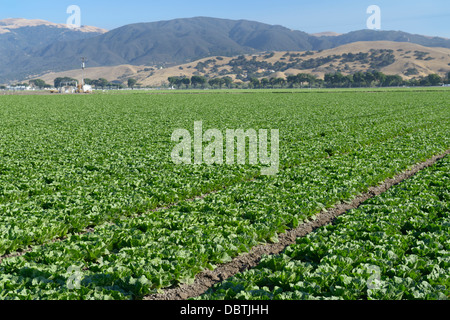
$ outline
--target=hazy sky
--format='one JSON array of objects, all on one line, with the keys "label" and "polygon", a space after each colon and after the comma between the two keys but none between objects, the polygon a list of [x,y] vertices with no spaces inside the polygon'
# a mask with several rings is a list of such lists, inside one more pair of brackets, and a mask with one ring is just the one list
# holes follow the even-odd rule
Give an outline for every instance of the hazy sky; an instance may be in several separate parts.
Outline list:
[{"label": "hazy sky", "polygon": [[369,16],[366,12],[369,5],[377,5],[381,8],[382,30],[398,30],[413,33],[450,38],[450,0],[444,0],[340,0],[227,0],[221,1],[207,0],[149,0],[145,1],[137,0],[128,1],[104,0],[22,0],[18,1],[0,0],[0,19],[11,18],[41,19],[59,23],[66,23],[69,16],[66,12],[68,5],[78,5],[81,9],[81,24],[95,26],[111,30],[126,24],[202,16],[235,19],[247,19],[272,24],[278,24],[293,29],[313,33],[327,31],[333,31],[342,33],[366,28],[366,22]]}]

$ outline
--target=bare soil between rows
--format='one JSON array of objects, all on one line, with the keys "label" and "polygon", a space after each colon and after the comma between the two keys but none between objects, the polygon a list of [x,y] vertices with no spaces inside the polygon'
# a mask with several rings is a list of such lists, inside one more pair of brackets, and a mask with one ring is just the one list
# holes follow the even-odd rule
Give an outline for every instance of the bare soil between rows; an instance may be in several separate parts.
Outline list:
[{"label": "bare soil between rows", "polygon": [[367,200],[385,192],[393,186],[398,184],[410,178],[422,170],[433,165],[450,153],[449,149],[445,153],[435,156],[392,178],[386,180],[378,186],[369,188],[367,192],[357,197],[350,202],[337,204],[334,208],[323,211],[317,215],[314,220],[302,224],[298,227],[278,236],[280,242],[273,244],[265,244],[254,247],[250,251],[235,258],[230,262],[225,264],[219,265],[214,271],[206,270],[196,276],[194,283],[189,285],[183,285],[167,289],[162,293],[150,295],[144,298],[144,300],[184,300],[199,296],[215,285],[237,274],[257,266],[261,259],[265,255],[273,255],[282,253],[287,247],[295,243],[297,238],[305,236],[317,229],[333,222],[338,217],[353,209],[357,208]]}]

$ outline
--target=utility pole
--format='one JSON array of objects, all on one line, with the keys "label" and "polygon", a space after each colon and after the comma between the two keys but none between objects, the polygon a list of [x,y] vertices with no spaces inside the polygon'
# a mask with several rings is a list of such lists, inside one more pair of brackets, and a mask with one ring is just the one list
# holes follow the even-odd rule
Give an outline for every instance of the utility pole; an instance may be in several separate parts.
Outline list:
[{"label": "utility pole", "polygon": [[82,66],[82,86],[84,86],[85,85],[84,80],[84,74],[86,59],[87,58],[83,57],[81,58]]}]

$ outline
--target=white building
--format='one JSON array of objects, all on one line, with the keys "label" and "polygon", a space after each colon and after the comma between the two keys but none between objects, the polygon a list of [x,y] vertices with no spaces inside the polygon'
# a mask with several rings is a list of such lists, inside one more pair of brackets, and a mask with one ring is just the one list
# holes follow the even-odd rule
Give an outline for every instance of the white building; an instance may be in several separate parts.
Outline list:
[{"label": "white building", "polygon": [[30,91],[35,89],[30,86],[8,86],[7,85],[6,90],[13,91]]}]

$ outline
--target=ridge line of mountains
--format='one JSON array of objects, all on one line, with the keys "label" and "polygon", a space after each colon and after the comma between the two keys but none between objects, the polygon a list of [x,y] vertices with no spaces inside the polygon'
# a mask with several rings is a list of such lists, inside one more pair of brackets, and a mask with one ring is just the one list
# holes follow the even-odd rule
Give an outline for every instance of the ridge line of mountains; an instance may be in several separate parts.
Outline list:
[{"label": "ridge line of mountains", "polygon": [[168,67],[188,63],[199,59],[215,56],[230,56],[278,51],[317,51],[335,48],[344,45],[364,41],[387,41],[412,43],[427,47],[450,48],[450,39],[417,35],[399,31],[385,31],[363,30],[355,31],[344,34],[314,35],[280,26],[245,20],[234,20],[203,17],[197,17],[145,23],[131,24],[109,31],[93,27],[84,27],[77,30],[39,20],[11,19],[0,20],[0,83],[18,81],[52,72],[58,72],[80,68],[80,57],[87,57],[89,67],[102,67],[123,65]]}]

